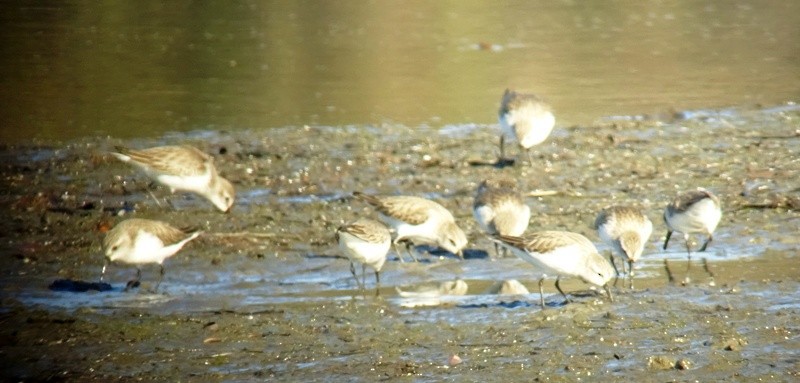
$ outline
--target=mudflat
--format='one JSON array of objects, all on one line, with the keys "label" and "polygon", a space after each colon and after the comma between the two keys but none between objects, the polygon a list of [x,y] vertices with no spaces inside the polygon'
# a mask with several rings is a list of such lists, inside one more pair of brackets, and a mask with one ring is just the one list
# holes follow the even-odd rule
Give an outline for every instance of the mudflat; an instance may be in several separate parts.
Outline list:
[{"label": "mudflat", "polygon": [[[6,218],[2,220],[0,346],[3,380],[107,381],[112,380],[205,381],[232,380],[327,381],[372,381],[399,378],[418,381],[572,381],[589,379],[679,381],[791,381],[800,375],[798,228],[800,224],[800,107],[788,106],[690,111],[659,117],[639,116],[602,120],[592,126],[558,127],[545,143],[534,148],[534,164],[521,154],[512,165],[497,162],[497,126],[465,125],[434,127],[380,126],[308,127],[226,132],[198,132],[124,141],[95,136],[68,142],[43,142],[1,147],[3,187],[0,204]],[[643,207],[656,227],[636,271],[634,291],[617,284],[614,303],[576,279],[561,283],[574,301],[565,305],[550,281],[545,282],[547,309],[538,308],[538,270],[512,256],[494,259],[493,245],[474,222],[471,209],[475,188],[485,178],[499,176],[516,179],[533,213],[529,230],[568,230],[587,235],[605,255],[609,254],[590,225],[602,207],[628,202]],[[359,291],[332,239],[336,226],[376,212],[350,196],[352,192],[430,197],[450,209],[470,240],[464,260],[432,248],[418,247],[421,263],[401,263],[391,251],[377,293],[370,277],[365,292]],[[189,143],[214,156],[220,172],[237,186],[237,201],[231,214],[222,214],[198,197],[151,190],[157,198],[168,198],[174,208],[158,207],[151,197],[145,177],[106,154],[116,145],[143,147]],[[144,266],[142,286],[133,292],[121,292],[136,268],[113,264],[107,276],[111,291],[97,285],[103,261],[99,246],[104,231],[131,216],[202,227],[206,232],[165,263],[167,275],[158,292],[151,292],[158,268]],[[663,209],[677,192],[700,187],[710,189],[722,199],[723,218],[706,253],[693,253],[689,284],[668,283],[665,262],[682,278],[687,260],[682,236],[674,236],[667,251],[662,250],[664,236]],[[459,278],[469,284],[467,295],[401,298],[395,288],[410,290]],[[491,284],[516,278],[533,293],[522,295],[489,295]]]}]

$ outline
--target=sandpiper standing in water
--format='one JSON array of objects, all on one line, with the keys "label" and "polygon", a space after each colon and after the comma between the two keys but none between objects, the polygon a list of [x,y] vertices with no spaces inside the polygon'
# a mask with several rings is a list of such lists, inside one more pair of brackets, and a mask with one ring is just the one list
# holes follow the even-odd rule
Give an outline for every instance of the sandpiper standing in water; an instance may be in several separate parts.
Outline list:
[{"label": "sandpiper standing in water", "polygon": [[628,275],[631,289],[633,289],[633,265],[641,256],[644,248],[653,231],[653,226],[651,221],[640,209],[628,206],[612,206],[602,210],[596,218],[594,226],[602,240],[611,247],[611,262],[615,269],[614,252],[622,258],[622,272],[625,273],[625,260],[628,265]]},{"label": "sandpiper standing in water", "polygon": [[438,246],[458,256],[463,259],[462,251],[468,242],[465,234],[458,226],[449,210],[434,201],[414,196],[374,196],[357,192],[353,195],[376,208],[380,214],[380,218],[394,231],[395,237],[393,242],[399,258],[403,261],[402,257],[395,247],[401,241],[407,241],[407,249],[412,258],[417,261],[416,257],[410,249],[411,244],[425,244]]},{"label": "sandpiper standing in water", "polygon": [[520,147],[526,151],[531,167],[533,163],[530,151],[531,147],[542,143],[550,134],[555,124],[555,118],[552,112],[551,106],[535,95],[518,93],[507,89],[504,93],[499,111],[499,123],[501,128],[500,145],[500,157],[499,162],[505,161],[504,145],[506,140],[517,141]]},{"label": "sandpiper standing in water", "polygon": [[[714,231],[719,223],[722,213],[719,198],[706,189],[699,188],[695,190],[681,193],[666,207],[664,214],[664,220],[668,228],[663,248],[667,249],[668,243],[673,232],[683,233],[688,257],[688,262],[684,284],[690,281],[688,275],[691,265],[691,248],[689,240],[690,234],[697,233],[707,235],[706,239],[699,251],[703,252],[712,240]],[[713,274],[706,266],[706,270],[713,279]]]},{"label": "sandpiper standing in water", "polygon": [[562,231],[544,231],[527,234],[523,237],[497,235],[493,236],[502,245],[510,250],[521,259],[539,268],[543,273],[539,281],[540,300],[541,308],[545,307],[542,288],[543,282],[549,272],[557,276],[555,286],[568,303],[570,298],[561,290],[560,283],[560,277],[577,277],[587,283],[603,287],[608,295],[609,300],[614,301],[608,284],[609,280],[615,276],[615,271],[609,261],[601,256],[592,242],[582,235],[577,233]]},{"label": "sandpiper standing in water", "polygon": [[[482,182],[477,190],[473,205],[473,215],[480,227],[489,235],[500,234],[510,236],[521,236],[528,227],[530,219],[530,208],[524,202],[521,195],[517,192],[515,183],[509,180],[503,179],[497,180],[489,179]],[[495,241],[495,251],[498,257],[500,256],[499,249],[499,244]]]},{"label": "sandpiper standing in water", "polygon": [[[350,270],[360,289],[365,291],[366,266],[373,267],[375,273],[376,287],[377,293],[380,283],[380,272],[385,262],[388,251],[391,246],[391,235],[386,225],[371,219],[361,218],[352,223],[342,226],[337,229],[335,238],[341,250],[350,261]],[[356,273],[354,263],[362,264],[362,278],[360,282]]]},{"label": "sandpiper standing in water", "polygon": [[160,265],[160,274],[158,282],[153,290],[157,291],[163,279],[165,272],[163,264],[165,259],[177,253],[185,244],[199,236],[202,232],[185,229],[179,229],[165,222],[153,220],[133,218],[123,221],[118,224],[107,233],[103,241],[103,250],[106,261],[103,267],[100,279],[102,283],[109,262],[120,262],[135,265],[137,269],[136,279],[128,282],[125,290],[138,287],[141,277],[140,265],[154,263]]},{"label": "sandpiper standing in water", "polygon": [[191,146],[183,145],[181,146],[166,146],[156,147],[140,150],[134,150],[121,147],[116,147],[117,152],[110,153],[115,157],[124,162],[129,163],[140,169],[151,178],[160,184],[168,187],[172,193],[183,191],[195,193],[205,198],[220,210],[224,212],[229,212],[234,202],[235,192],[233,185],[226,179],[219,175],[216,168],[212,157]]}]

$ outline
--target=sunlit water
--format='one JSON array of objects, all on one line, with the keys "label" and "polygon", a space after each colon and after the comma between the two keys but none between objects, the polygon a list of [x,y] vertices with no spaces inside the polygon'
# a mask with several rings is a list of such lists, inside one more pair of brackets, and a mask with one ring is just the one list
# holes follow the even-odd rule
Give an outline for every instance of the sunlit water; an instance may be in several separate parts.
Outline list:
[{"label": "sunlit water", "polygon": [[[104,310],[119,308],[135,308],[162,313],[212,311],[229,309],[244,313],[285,304],[295,305],[322,304],[345,300],[372,299],[375,292],[373,274],[367,271],[367,292],[360,292],[348,269],[347,260],[316,256],[279,258],[254,270],[248,260],[231,260],[225,269],[211,268],[186,256],[179,255],[167,261],[168,276],[157,293],[149,292],[157,275],[156,267],[145,266],[142,289],[122,292],[127,280],[134,276],[134,267],[120,265],[111,267],[106,279],[114,286],[112,291],[80,293],[43,290],[39,283],[23,289],[16,297],[27,304],[66,309],[89,308]],[[406,307],[445,306],[473,307],[496,306],[514,309],[521,307],[537,308],[539,296],[536,283],[540,273],[523,261],[512,257],[491,261],[483,251],[469,250],[473,257],[461,262],[448,255],[421,255],[421,263],[400,263],[395,253],[390,253],[387,265],[383,271],[381,294],[390,304]],[[668,251],[661,250],[661,233],[654,233],[643,258],[636,266],[634,281],[640,290],[667,285],[664,261],[668,259],[677,278],[683,278],[687,260],[682,238],[674,238]],[[763,246],[751,244],[747,238],[731,235],[742,229],[735,227],[728,227],[718,234],[707,252],[694,254],[692,277],[703,286],[708,279],[699,260],[707,259],[715,269],[722,263],[728,263],[736,270],[735,262],[761,256],[765,250]],[[445,295],[402,298],[396,294],[396,287],[408,291],[427,291],[440,282],[451,280],[456,276],[470,284],[466,296]],[[524,295],[498,296],[486,292],[493,282],[514,278],[523,282],[531,293]],[[560,295],[552,289],[553,278],[545,282],[548,305],[554,305],[561,301]],[[584,290],[591,287],[573,279],[567,279],[563,285],[567,291]],[[785,251],[792,246],[777,243],[769,247],[775,251]],[[599,296],[578,298],[602,304],[604,299]],[[608,246],[598,243],[601,253],[608,254]],[[619,286],[624,291],[625,281],[621,278]],[[768,298],[780,301],[780,294]],[[725,275],[722,279],[729,280],[735,276]]]},{"label": "sunlit water", "polygon": [[72,1],[10,2],[2,4],[0,35],[3,53],[0,57],[1,104],[0,142],[23,142],[32,138],[66,139],[89,135],[123,137],[161,136],[165,131],[226,130],[312,125],[361,125],[395,122],[410,126],[494,123],[500,96],[506,86],[540,93],[554,105],[559,126],[590,123],[599,117],[670,113],[675,110],[761,103],[775,104],[800,98],[800,3],[748,1],[731,3],[632,1],[589,3],[577,1],[515,2],[458,1],[371,2],[261,1],[210,4],[190,2],[116,3]]}]

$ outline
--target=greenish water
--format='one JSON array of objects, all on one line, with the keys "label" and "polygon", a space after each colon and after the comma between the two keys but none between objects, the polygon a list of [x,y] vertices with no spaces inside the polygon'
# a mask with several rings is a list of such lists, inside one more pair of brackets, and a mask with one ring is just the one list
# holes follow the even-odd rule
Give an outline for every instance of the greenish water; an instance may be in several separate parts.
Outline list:
[{"label": "greenish water", "polygon": [[681,109],[798,101],[800,93],[800,3],[776,1],[703,2],[695,1],[534,2],[436,1],[389,2],[377,1],[316,2],[312,1],[260,1],[205,3],[182,1],[163,2],[13,1],[0,5],[0,75],[1,87],[0,140],[5,143],[24,142],[33,138],[70,139],[90,135],[109,135],[122,138],[162,135],[164,131],[221,130],[290,126],[398,123],[410,126],[468,123],[496,123],[496,108],[506,86],[539,93],[555,106],[559,126],[590,123],[603,115],[662,114]]}]

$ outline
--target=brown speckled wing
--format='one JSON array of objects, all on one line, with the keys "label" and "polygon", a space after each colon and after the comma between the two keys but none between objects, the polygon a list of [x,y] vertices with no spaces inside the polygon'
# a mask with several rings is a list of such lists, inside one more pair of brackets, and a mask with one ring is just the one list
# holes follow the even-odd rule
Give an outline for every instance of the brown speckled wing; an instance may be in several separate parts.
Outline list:
[{"label": "brown speckled wing", "polygon": [[338,233],[343,232],[350,234],[365,241],[372,243],[380,243],[388,241],[391,239],[388,229],[382,224],[373,220],[367,219],[360,219],[350,224],[342,226],[337,229],[337,242],[338,240]]},{"label": "brown speckled wing", "polygon": [[718,206],[719,202],[717,197],[705,190],[695,190],[683,193],[677,196],[673,202],[668,207],[671,213],[681,213],[687,211],[691,206],[700,201],[707,198],[711,198]]},{"label": "brown speckled wing", "polygon": [[598,229],[609,221],[609,209],[603,209],[598,215],[594,223],[593,229]]},{"label": "brown speckled wing", "polygon": [[177,228],[164,222],[146,219],[133,218],[118,223],[113,229],[109,231],[103,241],[104,249],[117,241],[120,237],[129,236],[133,239],[139,231],[144,231],[152,234],[158,237],[166,245],[176,243],[184,239],[188,236],[188,232]]},{"label": "brown speckled wing", "polygon": [[584,247],[588,246],[593,247],[594,245],[584,237],[576,233],[557,231],[546,231],[542,232],[537,232],[529,234],[523,237],[516,237],[499,235],[495,236],[504,242],[521,249],[534,253],[548,253],[558,248],[573,245],[580,245]]},{"label": "brown speckled wing", "polygon": [[523,203],[522,199],[517,193],[510,189],[504,188],[488,188],[477,195],[472,208],[475,208],[486,205],[493,206],[498,206],[507,202],[515,204],[522,205]]},{"label": "brown speckled wing", "polygon": [[382,197],[371,196],[355,191],[354,195],[368,203],[377,209],[381,214],[414,225],[420,225],[429,219],[429,208],[428,204],[424,199],[404,196]]},{"label": "brown speckled wing", "polygon": [[510,109],[509,108],[512,99],[516,97],[516,92],[506,89],[503,96],[498,114],[501,116],[508,113]]},{"label": "brown speckled wing", "polygon": [[499,111],[499,115],[501,116],[512,110],[521,108],[530,105],[538,104],[545,109],[549,109],[549,106],[541,99],[535,95],[531,94],[522,94],[514,91],[506,90],[503,97]]},{"label": "brown speckled wing", "polygon": [[146,222],[143,226],[145,231],[149,232],[158,237],[165,244],[171,244],[179,242],[187,237],[187,233],[183,230],[177,228],[171,225],[161,221],[149,220],[143,220]]},{"label": "brown speckled wing", "polygon": [[183,176],[192,176],[205,174],[208,168],[213,166],[213,158],[210,156],[191,146],[164,146],[138,150],[133,150],[121,147],[117,147],[118,152],[130,157],[132,161],[137,162],[161,173],[178,175]]},{"label": "brown speckled wing", "polygon": [[630,221],[637,222],[643,225],[647,219],[639,208],[628,206],[617,206],[619,205],[606,208],[601,211],[595,221],[594,228],[597,229],[601,226],[609,222],[613,218],[618,221]]}]

